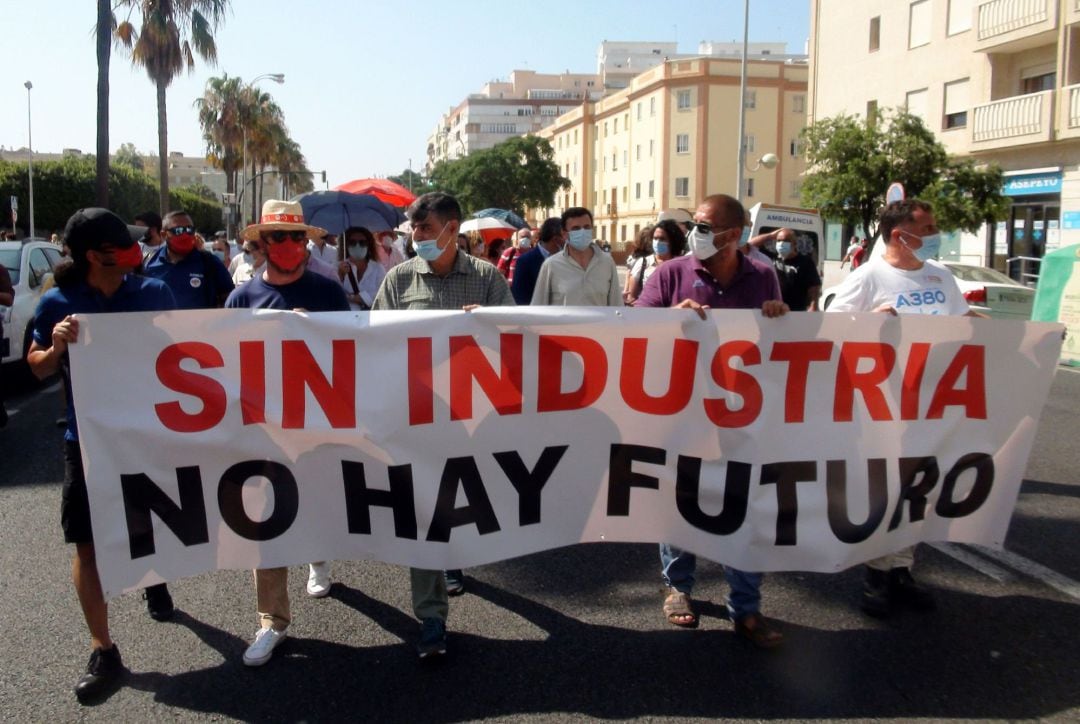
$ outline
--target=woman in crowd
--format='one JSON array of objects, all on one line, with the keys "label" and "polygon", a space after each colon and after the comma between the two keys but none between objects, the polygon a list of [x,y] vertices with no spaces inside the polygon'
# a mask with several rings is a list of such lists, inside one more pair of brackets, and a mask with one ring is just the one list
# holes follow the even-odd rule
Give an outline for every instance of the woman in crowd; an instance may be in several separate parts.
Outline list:
[{"label": "woman in crowd", "polygon": [[375,238],[369,230],[363,227],[350,227],[344,234],[344,244],[338,246],[343,257],[339,264],[338,275],[352,309],[357,310],[369,310],[386,272],[384,266],[380,263]]},{"label": "woman in crowd", "polygon": [[480,258],[492,264],[497,266],[504,250],[508,244],[507,239],[503,238],[499,238],[494,240],[487,245],[486,249]]},{"label": "woman in crowd", "polygon": [[[644,239],[652,251],[651,255],[640,257],[634,262],[628,274],[624,291],[624,298],[627,304],[632,304],[641,293],[646,281],[663,262],[683,255],[686,251],[686,237],[677,223],[669,219],[659,222],[655,227],[647,227],[642,233],[642,237],[646,232],[650,235]],[[640,236],[638,247],[642,246]]]}]

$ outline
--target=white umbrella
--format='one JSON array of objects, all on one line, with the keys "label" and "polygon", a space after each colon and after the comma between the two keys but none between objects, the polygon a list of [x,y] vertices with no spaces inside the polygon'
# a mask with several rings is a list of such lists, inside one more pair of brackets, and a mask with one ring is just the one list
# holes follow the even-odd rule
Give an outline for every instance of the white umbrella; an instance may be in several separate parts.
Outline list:
[{"label": "white umbrella", "polygon": [[473,218],[462,222],[460,229],[461,233],[476,232],[494,230],[506,230],[512,234],[517,229],[512,225],[499,219],[491,217],[484,217],[482,218]]}]

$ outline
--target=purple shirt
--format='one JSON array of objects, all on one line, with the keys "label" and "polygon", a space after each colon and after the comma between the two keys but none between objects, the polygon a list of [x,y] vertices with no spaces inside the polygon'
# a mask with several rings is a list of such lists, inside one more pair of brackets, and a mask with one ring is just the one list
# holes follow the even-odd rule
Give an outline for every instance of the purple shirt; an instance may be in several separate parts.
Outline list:
[{"label": "purple shirt", "polygon": [[722,288],[697,258],[691,254],[666,261],[647,279],[642,293],[635,303],[635,307],[672,307],[687,298],[712,308],[745,309],[760,309],[765,302],[771,300],[781,300],[781,293],[775,272],[769,267],[746,257],[738,251],[739,267],[727,288]]}]

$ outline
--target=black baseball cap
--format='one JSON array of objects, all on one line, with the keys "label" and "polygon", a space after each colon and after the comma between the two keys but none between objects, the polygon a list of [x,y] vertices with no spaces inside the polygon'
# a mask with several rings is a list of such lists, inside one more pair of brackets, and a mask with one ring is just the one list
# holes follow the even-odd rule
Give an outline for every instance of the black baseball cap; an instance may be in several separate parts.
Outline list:
[{"label": "black baseball cap", "polygon": [[74,251],[98,250],[108,245],[118,248],[128,248],[137,242],[126,223],[114,213],[106,209],[93,207],[78,210],[69,219],[65,227],[64,238],[66,244]]}]

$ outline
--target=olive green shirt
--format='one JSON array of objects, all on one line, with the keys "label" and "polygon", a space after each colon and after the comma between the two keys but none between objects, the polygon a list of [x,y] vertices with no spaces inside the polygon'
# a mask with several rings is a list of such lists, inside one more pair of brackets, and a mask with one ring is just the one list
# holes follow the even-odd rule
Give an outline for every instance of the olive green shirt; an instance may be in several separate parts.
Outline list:
[{"label": "olive green shirt", "polygon": [[436,275],[429,263],[419,257],[415,257],[392,268],[383,280],[372,306],[372,310],[455,310],[471,304],[487,306],[515,306],[508,283],[495,266],[458,251],[451,272],[443,277]]}]

